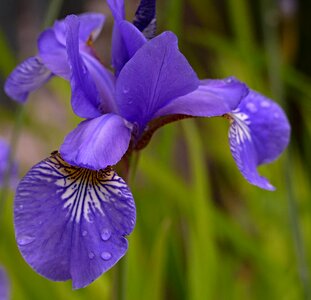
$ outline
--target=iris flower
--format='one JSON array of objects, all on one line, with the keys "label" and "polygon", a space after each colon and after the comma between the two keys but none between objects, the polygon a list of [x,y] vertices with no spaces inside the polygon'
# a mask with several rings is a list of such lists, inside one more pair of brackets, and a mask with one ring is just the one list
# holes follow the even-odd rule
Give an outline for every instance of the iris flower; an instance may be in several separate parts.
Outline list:
[{"label": "iris flower", "polygon": [[[218,80],[200,80],[178,48],[177,37],[169,30],[149,40],[143,34],[153,32],[154,16],[148,17],[147,27],[143,29],[124,20],[123,0],[109,0],[109,4],[115,19],[112,60],[115,71],[113,76],[101,63],[96,63],[96,72],[89,66],[80,50],[81,22],[77,16],[68,16],[64,22],[66,58],[71,71],[72,106],[75,113],[85,119],[67,136],[60,148],[60,153],[56,152],[32,168],[22,180],[18,187],[15,199],[15,230],[19,248],[26,261],[40,274],[53,280],[72,280],[74,289],[86,286],[111,267],[125,254],[128,246],[126,237],[134,228],[136,215],[133,197],[125,181],[116,174],[111,167],[119,162],[126,153],[142,149],[148,142],[154,131],[166,123],[188,117],[205,117],[224,116],[231,121],[229,133],[230,148],[240,171],[249,182],[262,188],[272,190],[272,185],[257,173],[257,166],[271,161],[278,157],[287,145],[289,137],[289,124],[283,111],[276,103],[256,92],[248,89],[246,85],[233,78]],[[144,7],[140,6],[140,17]],[[141,1],[145,6],[148,1]]]},{"label": "iris flower", "polygon": [[[55,75],[62,77],[69,80],[71,72],[66,56],[66,40],[65,33],[66,29],[64,20],[54,22],[54,27],[46,29],[42,32],[38,39],[38,54],[25,60],[15,68],[6,81],[5,86],[5,92],[13,99],[20,102],[25,102],[30,92],[34,91],[40,87]],[[89,69],[95,68],[99,62],[94,57],[92,46],[93,41],[97,38],[103,26],[105,20],[104,16],[98,13],[86,13],[79,16],[79,21],[81,24],[81,29],[79,32],[79,52],[82,58]]]}]

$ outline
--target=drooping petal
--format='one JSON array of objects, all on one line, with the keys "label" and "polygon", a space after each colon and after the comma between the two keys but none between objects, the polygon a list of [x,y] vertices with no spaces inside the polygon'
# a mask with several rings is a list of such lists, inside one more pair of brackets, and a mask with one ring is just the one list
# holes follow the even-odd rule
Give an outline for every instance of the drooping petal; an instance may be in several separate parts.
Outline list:
[{"label": "drooping petal", "polygon": [[30,92],[34,91],[40,87],[51,78],[52,74],[46,67],[38,57],[30,57],[17,66],[12,72],[7,79],[5,83],[4,89],[7,95],[13,99],[20,102],[25,102]]},{"label": "drooping petal", "polygon": [[140,4],[135,14],[135,18],[133,22],[134,25],[145,35],[147,39],[150,39],[154,37],[156,32],[156,5],[155,0],[141,0]]},{"label": "drooping petal", "polygon": [[[83,13],[85,14],[76,15],[80,22],[79,41],[86,43],[91,39],[92,41],[96,40],[102,29],[105,21],[105,16],[99,13]],[[53,28],[55,35],[57,39],[62,45],[66,45],[66,34],[67,26],[65,20],[55,21]]]},{"label": "drooping petal", "polygon": [[38,44],[39,56],[47,68],[55,74],[68,80],[70,79],[70,72],[65,45],[59,42],[56,37],[54,30],[48,29],[41,33],[38,39]]},{"label": "drooping petal", "polygon": [[127,121],[115,114],[107,114],[99,117],[81,122],[76,129],[67,135],[60,149],[60,152],[63,158],[70,164],[95,170],[102,169],[110,165],[115,165],[122,157],[128,148],[131,136],[131,130]]},{"label": "drooping petal", "polygon": [[231,125],[229,133],[230,149],[240,171],[249,182],[264,189],[271,190],[275,188],[270,184],[266,178],[260,176],[256,168],[260,165],[275,160],[284,150],[288,144],[290,132],[290,126],[286,117],[282,109],[276,103],[256,92],[251,91],[240,104],[237,110],[232,113],[233,122]]},{"label": "drooping petal", "polygon": [[116,76],[118,76],[121,70],[126,63],[131,59],[138,49],[140,49],[147,41],[144,35],[132,24],[127,21],[119,21],[114,27],[112,41],[112,64],[115,70]]},{"label": "drooping petal", "polygon": [[160,117],[168,115],[179,114],[200,117],[206,117],[221,116],[235,109],[247,94],[249,90],[245,84],[232,77],[222,80],[207,80],[201,81],[199,87],[194,91],[184,96],[175,99],[162,108],[157,112],[155,117]]},{"label": "drooping petal", "polygon": [[133,123],[137,123],[142,131],[145,126],[155,115],[157,111],[174,99],[189,93],[198,87],[199,81],[195,73],[185,58],[178,50],[177,39],[173,33],[169,32],[164,33],[147,42],[144,46],[140,48],[128,63],[122,69],[118,78],[116,88],[116,99],[119,109],[120,114],[129,121]]},{"label": "drooping petal", "polygon": [[3,300],[9,300],[9,279],[8,281],[7,275],[5,271],[1,266],[0,269],[0,299]]},{"label": "drooping petal", "polygon": [[67,17],[66,20],[68,28],[67,37],[67,47],[68,59],[71,69],[72,107],[75,113],[81,117],[88,118],[93,118],[99,116],[103,113],[110,112],[114,112],[116,109],[116,105],[114,99],[114,84],[112,75],[94,58],[86,54],[85,53],[82,57],[79,52],[79,41],[78,37],[79,31],[79,22],[77,17],[72,15]]},{"label": "drooping petal", "polygon": [[14,213],[15,233],[19,249],[27,263],[40,274],[52,280],[61,281],[72,279],[74,289],[85,287],[110,268],[125,254],[128,244],[125,236],[131,233],[134,227],[136,215],[133,197],[126,183],[112,170],[95,171],[73,167],[63,161],[59,154],[55,154],[36,165],[28,172],[19,185],[15,196]]}]

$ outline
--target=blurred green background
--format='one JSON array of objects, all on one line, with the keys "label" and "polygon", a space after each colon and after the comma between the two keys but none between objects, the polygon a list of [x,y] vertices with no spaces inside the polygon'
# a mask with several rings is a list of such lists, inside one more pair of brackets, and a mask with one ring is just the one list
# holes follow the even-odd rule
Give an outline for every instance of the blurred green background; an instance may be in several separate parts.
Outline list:
[{"label": "blurred green background", "polygon": [[[220,78],[233,75],[244,81],[253,88],[275,99],[286,110],[292,126],[291,146],[275,163],[260,168],[260,172],[269,178],[278,189],[274,192],[264,191],[247,183],[237,169],[230,153],[227,139],[228,123],[222,118],[187,120],[166,126],[157,132],[148,146],[141,154],[136,177],[132,187],[137,207],[137,226],[129,238],[130,244],[126,259],[126,299],[272,299],[311,299],[309,273],[311,260],[311,161],[309,155],[311,148],[311,37],[310,0],[252,0],[157,0],[158,32],[170,29],[178,35],[180,48],[201,78]],[[15,154],[20,166],[20,176],[24,175],[30,167],[58,148],[66,134],[80,121],[71,111],[69,84],[61,79],[53,79],[50,83],[32,95],[23,110],[0,91],[0,136],[15,141]],[[104,64],[109,65],[112,18],[104,0],[78,1],[0,0],[0,84],[17,63],[36,52],[36,37],[55,15],[59,18],[71,13],[98,11],[107,14],[107,22],[96,46]],[[116,268],[110,270],[85,289],[72,291],[70,282],[60,283],[52,282],[36,274],[24,261],[18,251],[14,237],[12,211],[14,194],[10,191],[0,219],[0,262],[6,269],[10,278],[12,299],[113,299]],[[139,1],[126,1],[128,20],[131,20]]]}]

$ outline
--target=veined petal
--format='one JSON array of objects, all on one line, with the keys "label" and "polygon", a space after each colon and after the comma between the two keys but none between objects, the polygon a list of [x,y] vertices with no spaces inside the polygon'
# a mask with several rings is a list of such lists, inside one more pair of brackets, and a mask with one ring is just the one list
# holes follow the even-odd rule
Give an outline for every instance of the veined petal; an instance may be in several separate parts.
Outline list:
[{"label": "veined petal", "polygon": [[155,115],[157,111],[174,99],[189,93],[198,87],[199,81],[195,73],[185,58],[178,50],[177,39],[173,33],[169,32],[164,33],[147,42],[144,46],[140,48],[128,63],[123,67],[117,80],[116,91],[116,99],[119,109],[120,114],[129,121],[133,123],[137,123],[142,131],[145,126]]},{"label": "veined petal", "polygon": [[7,79],[4,87],[6,94],[15,100],[21,102],[25,102],[30,92],[34,91],[40,87],[51,78],[52,75],[50,70],[48,70],[38,57],[30,57],[17,66],[12,72]]},{"label": "veined petal", "polygon": [[132,24],[127,21],[119,21],[114,27],[112,41],[112,64],[115,70],[116,76],[118,76],[121,70],[126,63],[131,59],[138,49],[140,49],[147,41],[143,34]]},{"label": "veined petal", "polygon": [[109,169],[97,171],[73,167],[63,161],[59,154],[55,154],[36,165],[28,172],[19,185],[16,193],[14,205],[14,213],[15,233],[19,249],[27,263],[40,274],[52,280],[61,281],[72,279],[74,289],[85,287],[110,268],[125,254],[128,244],[125,236],[131,233],[135,224],[136,215],[133,197],[127,185],[116,173]]},{"label": "veined petal", "polygon": [[179,114],[200,117],[206,117],[221,116],[235,109],[247,94],[249,90],[245,84],[230,76],[229,78],[221,80],[205,80],[201,81],[199,87],[194,91],[181,97],[175,99],[162,108],[157,112],[155,117],[160,117],[168,115]]},{"label": "veined petal", "polygon": [[127,121],[115,114],[107,114],[102,116],[81,122],[65,139],[60,149],[60,152],[63,158],[70,164],[95,170],[103,169],[110,165],[115,165],[122,157],[128,148],[131,136],[131,130]]},{"label": "veined petal", "polygon": [[135,14],[135,18],[133,22],[133,23],[146,37],[146,38],[150,39],[154,37],[156,32],[156,5],[155,0],[141,0],[140,4]]},{"label": "veined petal", "polygon": [[101,106],[101,99],[93,79],[91,76],[82,59],[79,52],[79,22],[76,16],[71,15],[66,18],[67,29],[67,51],[69,64],[71,68],[71,80],[72,96],[71,100],[73,109],[76,114],[81,117],[86,118],[93,118],[101,115],[100,104]]},{"label": "veined petal", "polygon": [[47,68],[55,74],[68,80],[69,80],[70,76],[70,72],[65,45],[59,42],[57,38],[53,29],[47,29],[41,33],[38,39],[38,47],[40,59],[41,59]]},{"label": "veined petal", "polygon": [[7,275],[5,271],[1,266],[0,268],[0,299],[3,300],[9,300],[9,281]]},{"label": "veined petal", "polygon": [[229,138],[231,151],[239,169],[246,179],[251,183],[267,190],[274,190],[274,187],[270,184],[266,178],[260,176],[256,169],[259,165],[273,161],[281,154],[288,145],[290,132],[290,126],[286,117],[282,109],[276,103],[256,92],[251,91],[240,104],[237,110],[233,111],[230,115],[233,120],[229,133]]}]

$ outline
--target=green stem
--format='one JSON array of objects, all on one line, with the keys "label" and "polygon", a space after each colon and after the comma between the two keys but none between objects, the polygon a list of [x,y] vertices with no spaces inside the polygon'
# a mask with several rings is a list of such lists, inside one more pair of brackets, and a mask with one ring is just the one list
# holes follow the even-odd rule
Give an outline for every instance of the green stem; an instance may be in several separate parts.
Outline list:
[{"label": "green stem", "polygon": [[[282,105],[285,106],[285,93],[283,84],[281,78],[281,55],[279,47],[278,28],[277,7],[275,1],[266,0],[262,0],[262,7],[263,25],[265,41],[265,45],[268,63],[267,62],[272,92],[275,98],[282,102]],[[290,148],[285,155],[285,159],[284,170],[287,189],[287,196],[289,216],[293,239],[296,251],[296,256],[299,275],[304,295],[304,299],[311,299],[311,292],[309,282],[309,277],[306,257],[303,238],[299,222],[299,216],[297,204],[294,193],[293,182],[291,177],[293,173],[291,162],[291,153]]]}]

